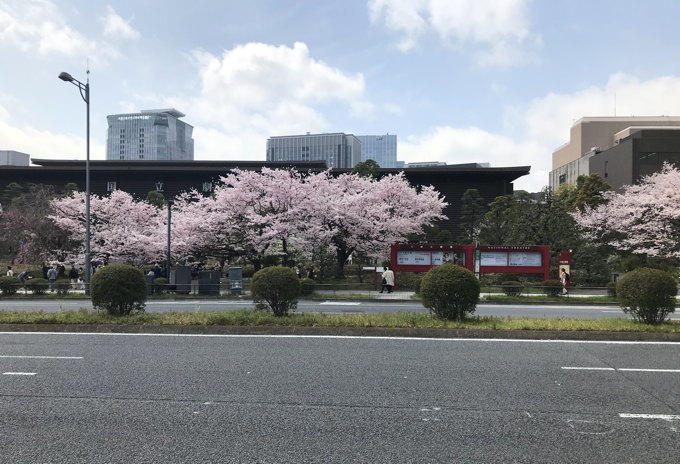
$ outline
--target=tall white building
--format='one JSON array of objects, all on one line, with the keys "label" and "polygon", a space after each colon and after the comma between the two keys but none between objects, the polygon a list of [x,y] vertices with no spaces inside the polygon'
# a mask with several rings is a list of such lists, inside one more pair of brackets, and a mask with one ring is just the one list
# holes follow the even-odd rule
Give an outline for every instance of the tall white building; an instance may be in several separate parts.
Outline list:
[{"label": "tall white building", "polygon": [[192,137],[193,126],[179,120],[184,114],[175,109],[143,110],[139,113],[118,114],[107,116],[108,124],[106,160],[194,160],[194,141]]},{"label": "tall white building", "polygon": [[353,168],[361,159],[361,143],[357,137],[351,134],[339,133],[312,134],[308,133],[304,135],[282,136],[271,137],[267,140],[266,161],[312,161],[324,160],[329,168]]}]

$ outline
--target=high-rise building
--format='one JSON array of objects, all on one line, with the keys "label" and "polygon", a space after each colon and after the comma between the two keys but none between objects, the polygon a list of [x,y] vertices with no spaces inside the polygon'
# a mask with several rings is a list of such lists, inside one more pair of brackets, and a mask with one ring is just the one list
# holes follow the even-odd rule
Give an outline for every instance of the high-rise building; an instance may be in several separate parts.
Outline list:
[{"label": "high-rise building", "polygon": [[106,160],[194,160],[194,141],[192,137],[193,126],[179,120],[184,114],[175,109],[143,110],[139,113],[119,114],[107,116],[108,124]]},{"label": "high-rise building", "polygon": [[362,143],[361,151],[361,161],[365,161],[369,159],[375,160],[381,168],[395,168],[399,167],[397,161],[397,135],[384,134],[386,135],[362,135],[356,136]]},{"label": "high-rise building", "polygon": [[0,165],[21,166],[29,166],[30,162],[30,155],[12,150],[0,150]]},{"label": "high-rise building", "polygon": [[570,130],[570,140],[552,153],[552,170],[549,174],[549,186],[554,189],[558,188],[562,183],[576,184],[577,178],[582,175],[586,176],[595,172],[591,171],[591,158],[601,152],[607,151],[619,145],[624,139],[641,130],[678,130],[680,126],[680,117],[675,116],[632,117],[584,117],[574,123]]},{"label": "high-rise building", "polygon": [[361,143],[357,137],[351,134],[340,133],[312,134],[307,133],[306,135],[282,136],[271,137],[267,140],[266,161],[305,161],[324,160],[329,168],[353,168],[361,159]]}]

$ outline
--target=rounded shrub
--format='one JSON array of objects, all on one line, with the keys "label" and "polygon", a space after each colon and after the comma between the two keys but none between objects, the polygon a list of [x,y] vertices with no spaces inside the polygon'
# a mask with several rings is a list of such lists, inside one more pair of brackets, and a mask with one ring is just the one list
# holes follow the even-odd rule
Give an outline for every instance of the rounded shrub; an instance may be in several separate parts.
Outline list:
[{"label": "rounded shrub", "polygon": [[26,281],[25,288],[30,291],[35,295],[43,295],[47,292],[49,288],[49,284],[48,280],[41,278],[34,278]]},{"label": "rounded shrub", "polygon": [[93,306],[98,309],[106,310],[110,315],[127,315],[134,311],[144,311],[144,306],[147,296],[147,288],[144,274],[138,269],[128,265],[108,265],[98,270],[91,278],[90,289]]},{"label": "rounded shrub", "polygon": [[560,295],[563,291],[564,287],[561,281],[554,279],[543,281],[541,286],[543,290],[544,294],[550,297],[556,297]]},{"label": "rounded shrub", "polygon": [[251,283],[251,292],[253,299],[258,306],[258,308],[270,310],[277,317],[287,316],[289,311],[297,308],[297,304],[300,291],[300,280],[292,269],[286,267],[276,266],[261,269],[254,274]]},{"label": "rounded shrub", "polygon": [[303,296],[307,296],[312,295],[315,289],[315,282],[313,279],[307,278],[304,278],[300,279],[300,295]]},{"label": "rounded shrub", "polygon": [[522,283],[518,281],[503,281],[501,285],[503,292],[508,296],[520,296],[522,292],[524,287]]},{"label": "rounded shrub", "polygon": [[616,288],[618,283],[614,282],[608,282],[606,285],[607,296],[612,297],[616,297],[617,295]]},{"label": "rounded shrub", "polygon": [[4,295],[12,295],[16,293],[18,289],[20,282],[17,277],[5,276],[0,276],[0,292]]},{"label": "rounded shrub", "polygon": [[69,291],[71,288],[71,284],[69,280],[67,279],[60,279],[55,282],[55,290],[58,296],[59,295],[66,295]]},{"label": "rounded shrub", "polygon": [[621,306],[624,312],[632,314],[636,320],[649,324],[657,324],[663,322],[669,314],[674,312],[675,308],[677,290],[677,284],[674,278],[666,272],[657,269],[645,268],[637,268],[623,276],[617,283],[616,292]]},{"label": "rounded shrub", "polygon": [[162,277],[158,277],[153,280],[153,293],[157,295],[166,294],[168,291],[168,282],[167,278]]},{"label": "rounded shrub", "polygon": [[479,299],[480,289],[480,284],[473,273],[462,267],[451,264],[445,264],[431,268],[422,278],[420,285],[420,293],[424,307],[429,309],[438,317],[450,320],[461,320],[465,318],[466,314],[474,312]]}]

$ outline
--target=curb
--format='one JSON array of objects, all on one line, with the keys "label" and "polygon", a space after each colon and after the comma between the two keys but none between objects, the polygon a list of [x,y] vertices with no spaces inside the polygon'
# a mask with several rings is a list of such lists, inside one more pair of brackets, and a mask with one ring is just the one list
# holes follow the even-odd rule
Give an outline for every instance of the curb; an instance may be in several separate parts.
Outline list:
[{"label": "curb", "polygon": [[210,326],[186,325],[67,324],[0,324],[0,332],[37,332],[112,333],[182,335],[186,334],[205,335],[292,335],[317,336],[388,337],[474,339],[554,340],[597,341],[651,341],[680,342],[680,332],[665,333],[657,332],[628,332],[509,330],[441,329],[360,327],[297,327],[275,326]]}]

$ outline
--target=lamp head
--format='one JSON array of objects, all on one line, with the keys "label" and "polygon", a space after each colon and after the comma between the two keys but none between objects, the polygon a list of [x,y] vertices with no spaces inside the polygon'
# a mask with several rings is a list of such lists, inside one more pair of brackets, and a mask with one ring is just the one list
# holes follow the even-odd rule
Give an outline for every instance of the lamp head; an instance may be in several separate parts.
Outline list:
[{"label": "lamp head", "polygon": [[69,73],[65,72],[61,72],[58,77],[62,80],[68,82],[72,82],[74,79]]}]

